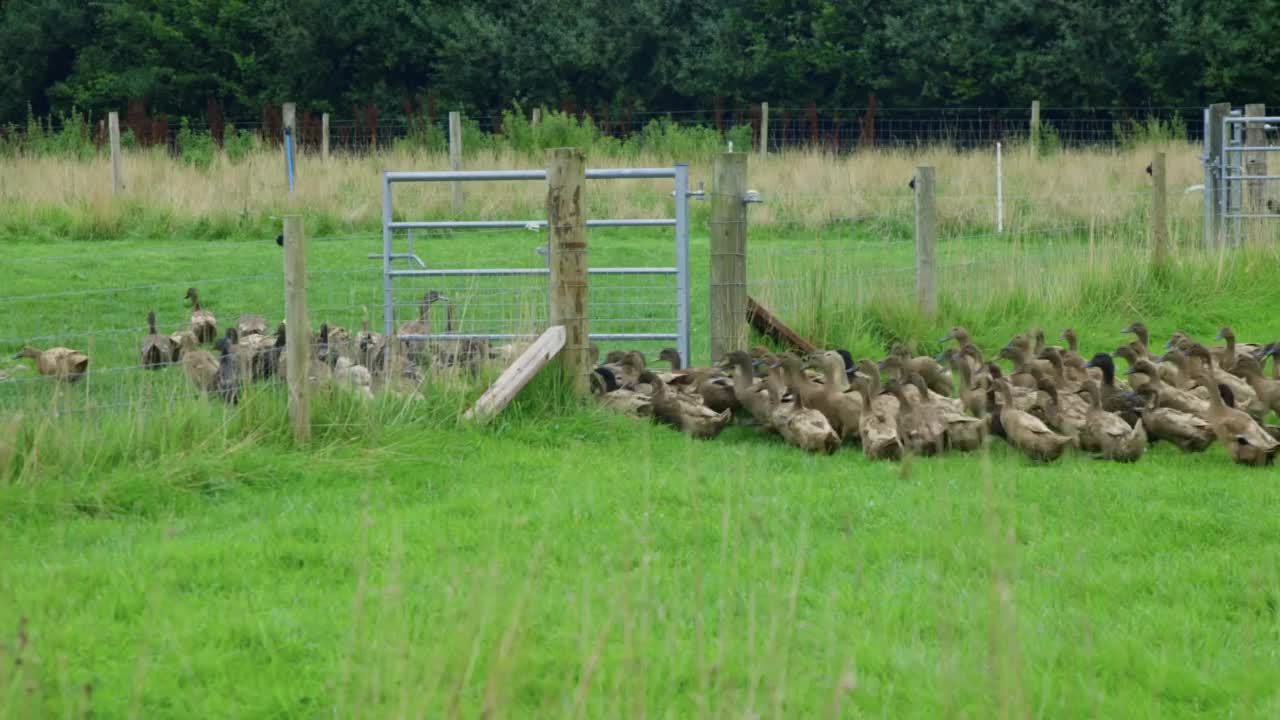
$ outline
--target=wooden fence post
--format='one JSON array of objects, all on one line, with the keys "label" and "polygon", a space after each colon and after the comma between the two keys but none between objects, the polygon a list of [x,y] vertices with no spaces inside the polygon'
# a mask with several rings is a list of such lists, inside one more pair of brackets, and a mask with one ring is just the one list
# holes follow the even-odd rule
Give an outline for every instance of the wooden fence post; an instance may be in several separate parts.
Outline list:
[{"label": "wooden fence post", "polygon": [[725,153],[715,156],[711,189],[712,199],[710,275],[710,346],[712,362],[717,362],[728,352],[745,348],[747,313],[746,290],[746,210],[745,197],[747,186],[748,156],[744,153]]},{"label": "wooden fence post", "polygon": [[303,220],[301,216],[292,215],[284,217],[284,256],[286,327],[286,359],[289,414],[295,441],[301,444],[310,440],[309,388],[309,368],[311,337],[307,314],[305,239]]},{"label": "wooden fence post", "polygon": [[321,121],[322,125],[321,130],[321,159],[325,162],[329,161],[330,149],[330,116],[327,112],[322,114]]},{"label": "wooden fence post", "polygon": [[1206,162],[1209,170],[1205,187],[1206,209],[1206,246],[1217,247],[1225,243],[1225,227],[1221,202],[1225,192],[1225,185],[1221,175],[1221,162],[1223,151],[1223,135],[1222,131],[1224,118],[1230,114],[1231,103],[1210,104],[1205,130],[1207,141]]},{"label": "wooden fence post", "polygon": [[1030,138],[1030,146],[1033,157],[1038,157],[1040,148],[1041,133],[1040,104],[1040,100],[1033,100],[1031,107],[1031,115],[1029,128]]},{"label": "wooden fence post", "polygon": [[[1245,213],[1253,215],[1268,214],[1264,196],[1265,180],[1248,180],[1247,185],[1247,200]],[[1245,174],[1253,176],[1263,176],[1267,174],[1267,152],[1251,151],[1245,154]],[[1246,146],[1257,147],[1267,145],[1265,123],[1261,122],[1250,122],[1245,125],[1244,142]],[[1265,224],[1261,218],[1251,218],[1247,224],[1250,240],[1260,240]],[[1259,103],[1252,103],[1245,106],[1245,117],[1264,117],[1266,113],[1266,105]]]},{"label": "wooden fence post", "polygon": [[1151,175],[1153,184],[1152,207],[1152,263],[1155,268],[1162,269],[1167,262],[1168,238],[1166,164],[1166,154],[1162,152],[1155,152],[1151,166]]},{"label": "wooden fence post", "polygon": [[542,116],[542,109],[539,107],[534,107],[531,112],[531,126],[536,127],[541,124]]},{"label": "wooden fence post", "polygon": [[[452,111],[448,115],[449,131],[449,146],[450,166],[452,170],[457,171],[462,170],[462,137],[460,112]],[[462,183],[454,180],[451,184],[451,194],[452,210],[455,215],[461,214],[464,204]]]},{"label": "wooden fence post", "polygon": [[547,176],[547,221],[549,234],[550,292],[550,325],[562,325],[565,330],[564,347],[560,354],[562,375],[577,396],[586,396],[589,392],[589,379],[592,369],[589,355],[588,300],[588,265],[585,223],[585,157],[582,150],[575,148],[558,148],[549,150]]},{"label": "wooden fence post", "polygon": [[936,315],[937,305],[936,261],[937,238],[935,192],[935,172],[932,166],[918,166],[916,170],[914,181],[915,203],[916,275],[917,300],[921,312],[930,319]]},{"label": "wooden fence post", "polygon": [[769,148],[769,102],[762,102],[760,105],[760,141],[759,153],[762,159],[768,154]]},{"label": "wooden fence post", "polygon": [[109,129],[109,139],[111,158],[112,195],[120,195],[123,190],[123,181],[121,163],[121,157],[122,153],[118,112],[112,111],[108,115]]}]

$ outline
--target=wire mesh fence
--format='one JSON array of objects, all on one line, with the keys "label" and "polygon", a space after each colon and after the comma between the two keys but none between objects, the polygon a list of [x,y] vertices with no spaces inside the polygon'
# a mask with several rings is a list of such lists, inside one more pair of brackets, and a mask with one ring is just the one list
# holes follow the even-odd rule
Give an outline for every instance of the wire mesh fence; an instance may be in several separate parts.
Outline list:
[{"label": "wire mesh fence", "polygon": [[[793,148],[821,148],[838,153],[860,148],[941,145],[969,148],[1029,139],[1033,111],[1028,107],[834,107],[774,105],[769,111],[766,136],[760,104],[742,106],[662,110],[643,110],[604,106],[594,108],[566,107],[564,111],[578,122],[587,122],[603,137],[627,140],[665,125],[713,130],[723,134],[740,127],[750,137],[751,145],[777,151]],[[1203,107],[1119,106],[1115,107],[1043,107],[1040,112],[1041,140],[1064,147],[1113,146],[1151,132],[1191,141],[1203,140]],[[193,134],[208,136],[219,146],[253,137],[257,142],[278,143],[284,134],[280,107],[266,106],[258,117],[225,118],[215,110],[198,117],[177,117],[132,106],[120,116],[127,143],[150,147],[163,146],[178,154]],[[406,139],[429,148],[445,148],[448,135],[447,112],[382,113],[376,108],[330,113],[329,148],[352,153],[383,151]],[[104,118],[73,115],[39,119],[28,125],[10,125],[0,129],[0,139],[17,144],[28,134],[58,135],[70,129],[101,148],[108,141]],[[510,111],[467,112],[464,132],[473,140],[504,133]],[[297,142],[304,151],[319,151],[323,136],[323,112],[300,106],[297,116]]]},{"label": "wire mesh fence", "polygon": [[[196,391],[183,372],[174,347],[193,326],[193,308],[185,296],[194,288],[202,309],[211,313],[217,336],[240,324],[242,316],[261,315],[267,347],[284,317],[284,288],[281,251],[272,237],[252,242],[175,242],[117,251],[108,249],[113,243],[94,244],[80,254],[66,254],[64,245],[23,247],[24,255],[11,252],[0,258],[0,272],[10,279],[0,300],[0,345],[8,355],[0,365],[0,410],[67,412],[146,405],[159,407],[179,396],[193,396]],[[364,258],[368,240],[357,235],[312,239],[308,295],[313,329],[324,323],[358,329],[368,307],[376,314],[381,304],[380,267]],[[156,314],[156,332],[169,352],[156,367],[145,367],[141,349],[149,336],[147,313]],[[63,382],[70,351],[87,359],[87,372],[74,372],[74,382]],[[242,332],[240,342],[247,345],[250,332]],[[206,338],[202,350],[216,353]],[[14,355],[26,347],[25,358]]]},{"label": "wire mesh fence", "polygon": [[[879,214],[848,217],[816,229],[785,222],[769,224],[753,223],[754,232],[748,246],[748,293],[752,298],[804,336],[820,342],[864,330],[867,308],[915,309],[918,303],[914,199],[907,193],[903,198],[877,203]],[[1108,215],[1095,221],[1070,221],[1051,213],[1036,213],[1040,197],[1013,198],[1031,209],[1001,231],[968,217],[975,198],[961,194],[937,197],[938,215],[947,219],[938,223],[934,271],[939,307],[977,309],[1003,302],[1054,302],[1074,299],[1087,283],[1142,266],[1150,252],[1150,221],[1146,200],[1136,200],[1137,210],[1122,216]],[[1175,235],[1175,246],[1189,247],[1192,241],[1183,233]],[[1081,203],[1100,203],[1109,196],[1079,197]]]}]

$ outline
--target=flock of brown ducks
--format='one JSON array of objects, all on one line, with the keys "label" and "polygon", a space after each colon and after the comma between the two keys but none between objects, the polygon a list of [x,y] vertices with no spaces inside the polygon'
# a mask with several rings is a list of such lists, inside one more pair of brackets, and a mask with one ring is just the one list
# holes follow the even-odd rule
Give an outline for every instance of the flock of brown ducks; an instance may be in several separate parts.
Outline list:
[{"label": "flock of brown ducks", "polygon": [[[1082,357],[1074,330],[1062,332],[1063,347],[1048,345],[1039,328],[1014,337],[989,360],[963,327],[954,327],[941,342],[955,344],[936,357],[919,356],[900,343],[882,361],[855,360],[843,349],[800,355],[761,348],[730,353],[712,368],[685,368],[677,351],[665,348],[658,357],[669,369],[651,369],[641,351],[612,351],[593,372],[593,393],[606,407],[668,425],[699,438],[715,438],[735,417],[806,451],[830,454],[847,444],[859,445],[869,459],[889,459],[979,449],[994,435],[1036,461],[1051,462],[1071,446],[1111,461],[1138,461],[1151,441],[1165,440],[1188,452],[1204,451],[1216,438],[1238,464],[1271,464],[1280,449],[1280,428],[1265,424],[1270,412],[1280,413],[1280,343],[1240,344],[1229,326],[1216,336],[1226,345],[1208,347],[1183,332],[1174,333],[1157,356],[1145,325],[1137,321],[1122,331],[1136,338],[1112,352]],[[262,315],[244,314],[220,336],[216,317],[202,303],[195,287],[182,298],[190,303],[190,324],[167,336],[158,332],[153,311],[139,349],[139,365],[153,371],[179,364],[195,389],[236,404],[246,383],[287,375],[283,356],[288,340],[283,321],[270,333]],[[484,340],[408,341],[392,343],[369,329],[367,312],[359,333],[323,323],[310,348],[310,381],[343,385],[368,398],[379,388],[416,396],[424,367],[460,367],[474,373],[486,359],[510,359],[511,347],[496,352]],[[70,383],[87,374],[90,357],[65,346],[39,350],[27,345],[17,356],[34,360],[38,372]],[[431,306],[445,303],[446,332],[453,330],[452,304],[436,291],[426,291],[417,318],[400,326],[399,335],[432,335]],[[1117,377],[1116,358],[1127,364],[1123,377]]]},{"label": "flock of brown ducks", "polygon": [[[148,334],[140,341],[139,365],[146,370],[160,370],[177,364],[199,392],[217,396],[235,405],[246,382],[288,377],[284,354],[288,339],[284,321],[271,332],[263,315],[244,314],[220,336],[215,314],[202,306],[197,288],[189,288],[183,299],[191,309],[190,322],[168,336],[157,331],[155,312],[147,314]],[[504,352],[494,352],[486,341],[460,339],[430,342],[420,340],[388,343],[381,334],[370,331],[367,309],[361,330],[353,334],[340,327],[323,324],[311,343],[309,373],[311,382],[339,384],[371,399],[375,390],[385,388],[414,396],[422,380],[422,367],[462,367],[474,373],[483,360],[504,357]],[[66,382],[77,382],[88,372],[90,359],[84,352],[60,346],[41,350],[27,345],[16,357],[33,359],[38,373]],[[421,301],[418,318],[401,325],[399,335],[432,335],[431,307],[437,303],[445,303],[446,333],[453,330],[453,305],[437,291],[428,291]],[[201,348],[211,344],[215,352]]]},{"label": "flock of brown ducks", "polygon": [[[1238,343],[1230,326],[1217,335],[1226,345],[1210,347],[1179,331],[1158,354],[1152,350],[1147,327],[1138,321],[1121,331],[1136,338],[1112,352],[1082,357],[1074,330],[1061,333],[1066,346],[1050,346],[1039,328],[1013,337],[991,360],[974,344],[967,329],[955,326],[941,342],[955,344],[936,357],[918,356],[899,343],[884,360],[854,360],[846,350],[832,350],[807,354],[773,353],[762,347],[730,353],[712,368],[684,368],[675,349],[662,350],[658,360],[671,363],[669,369],[651,369],[641,351],[611,351],[593,375],[593,392],[604,406],[630,415],[649,418],[699,438],[715,438],[735,417],[806,451],[831,454],[847,444],[858,445],[869,459],[889,459],[979,449],[994,435],[1037,462],[1053,462],[1071,446],[1104,460],[1137,462],[1151,442],[1164,440],[1187,452],[1203,452],[1216,438],[1235,462],[1248,465],[1271,465],[1280,449],[1280,427],[1265,424],[1269,412],[1280,412],[1280,342],[1263,345]],[[1122,377],[1117,375],[1116,357],[1127,363]],[[1273,360],[1270,375],[1263,371],[1269,358]]]}]

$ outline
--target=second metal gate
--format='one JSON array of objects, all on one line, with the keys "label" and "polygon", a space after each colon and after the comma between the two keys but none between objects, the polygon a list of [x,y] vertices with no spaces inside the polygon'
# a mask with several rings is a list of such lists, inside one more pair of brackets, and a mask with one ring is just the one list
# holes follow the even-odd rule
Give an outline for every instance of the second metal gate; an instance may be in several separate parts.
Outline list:
[{"label": "second metal gate", "polygon": [[1273,189],[1279,186],[1280,174],[1267,170],[1269,164],[1273,166],[1280,158],[1269,160],[1274,153],[1280,153],[1280,143],[1268,139],[1280,120],[1280,116],[1247,115],[1238,109],[1227,111],[1225,105],[1206,109],[1205,157],[1206,169],[1205,198],[1205,231],[1207,244],[1238,244],[1243,240],[1246,227],[1261,228],[1263,222],[1280,219],[1280,204]]}]

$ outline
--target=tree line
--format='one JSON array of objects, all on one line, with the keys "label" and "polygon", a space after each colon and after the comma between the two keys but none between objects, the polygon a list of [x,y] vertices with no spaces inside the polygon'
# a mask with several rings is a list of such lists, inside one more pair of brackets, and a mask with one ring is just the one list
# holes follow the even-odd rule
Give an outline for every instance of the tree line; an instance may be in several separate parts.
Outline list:
[{"label": "tree line", "polygon": [[575,110],[663,111],[682,108],[731,107],[764,100],[779,105],[857,108],[874,96],[881,107],[1025,107],[1033,98],[1057,107],[1197,106],[1223,99],[1266,102],[1280,63],[1280,3],[1237,0],[952,0],[948,2],[799,0],[630,0],[465,0],[6,0],[0,10],[0,124],[76,109],[95,114],[141,102],[150,112],[202,118],[214,107],[228,118],[257,118],[262,109],[290,99],[311,110],[348,115],[367,107],[391,117],[455,109],[488,114],[517,104]]}]

